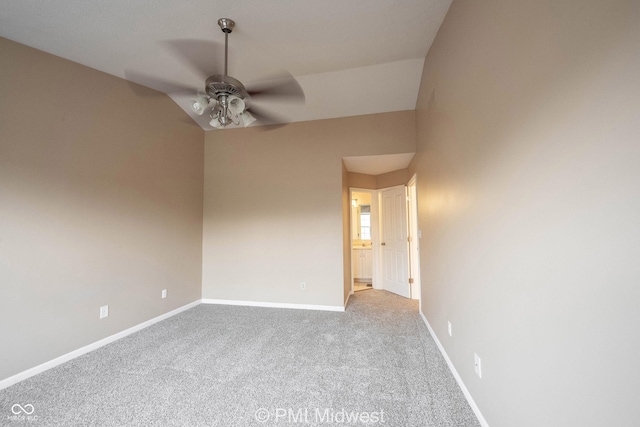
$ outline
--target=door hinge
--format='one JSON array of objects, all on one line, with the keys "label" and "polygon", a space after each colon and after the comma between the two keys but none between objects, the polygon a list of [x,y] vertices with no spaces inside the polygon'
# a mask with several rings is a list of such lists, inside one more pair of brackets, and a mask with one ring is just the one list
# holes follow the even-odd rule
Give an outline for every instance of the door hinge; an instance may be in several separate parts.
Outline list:
[{"label": "door hinge", "polygon": [[414,279],[413,278],[409,278],[409,284],[413,284],[414,283]]}]

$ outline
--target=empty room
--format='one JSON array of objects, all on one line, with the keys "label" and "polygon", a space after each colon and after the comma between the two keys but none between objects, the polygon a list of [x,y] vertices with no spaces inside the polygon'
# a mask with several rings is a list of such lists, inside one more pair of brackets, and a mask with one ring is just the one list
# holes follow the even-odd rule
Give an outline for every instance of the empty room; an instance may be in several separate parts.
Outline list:
[{"label": "empty room", "polygon": [[337,1],[176,0],[111,2],[0,0],[0,426],[263,426],[324,425],[449,426],[636,426],[640,417],[638,401],[640,337],[640,3],[635,0],[369,0]]}]

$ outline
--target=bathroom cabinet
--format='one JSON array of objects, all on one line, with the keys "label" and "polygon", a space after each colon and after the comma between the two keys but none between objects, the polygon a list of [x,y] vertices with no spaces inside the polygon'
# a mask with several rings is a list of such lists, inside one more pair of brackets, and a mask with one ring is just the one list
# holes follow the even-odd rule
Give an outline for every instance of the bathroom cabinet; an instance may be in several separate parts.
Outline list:
[{"label": "bathroom cabinet", "polygon": [[355,279],[371,279],[372,277],[373,265],[372,248],[354,248],[352,252],[353,274]]}]

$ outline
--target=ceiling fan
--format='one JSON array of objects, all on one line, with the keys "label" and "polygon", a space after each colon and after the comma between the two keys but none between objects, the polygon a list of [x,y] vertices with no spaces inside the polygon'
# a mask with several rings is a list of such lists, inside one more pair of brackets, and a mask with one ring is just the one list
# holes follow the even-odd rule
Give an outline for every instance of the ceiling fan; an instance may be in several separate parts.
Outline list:
[{"label": "ceiling fan", "polygon": [[[211,61],[218,49],[218,44],[209,41],[189,39],[168,40],[162,43],[184,62],[205,81],[204,90],[178,84],[130,70],[125,70],[125,76],[130,83],[136,82],[168,94],[187,93],[195,95],[189,102],[189,108],[196,114],[202,116],[207,113],[210,119],[209,125],[216,129],[224,128],[228,126],[248,126],[254,122],[263,125],[273,125],[262,129],[267,130],[286,125],[286,121],[279,117],[270,113],[255,105],[254,101],[286,101],[301,104],[305,101],[304,91],[294,77],[287,72],[258,82],[246,87],[238,80],[228,75],[228,37],[236,23],[228,18],[220,18],[218,24],[225,35],[225,50],[224,71]],[[132,90],[141,96],[149,96],[148,92],[138,90],[137,85],[131,84]]]},{"label": "ceiling fan", "polygon": [[252,100],[273,98],[297,102],[304,102],[305,97],[302,89],[294,77],[288,74],[258,85],[253,88],[247,88],[238,80],[228,75],[228,37],[235,25],[234,21],[228,18],[221,18],[217,22],[225,36],[225,50],[224,73],[211,75],[206,79],[204,91],[197,91],[197,95],[190,101],[190,109],[199,116],[208,113],[210,120],[209,124],[215,129],[224,128],[232,124],[245,127],[257,120],[260,124],[274,124],[280,121],[267,113],[262,112],[259,108],[252,104]]}]

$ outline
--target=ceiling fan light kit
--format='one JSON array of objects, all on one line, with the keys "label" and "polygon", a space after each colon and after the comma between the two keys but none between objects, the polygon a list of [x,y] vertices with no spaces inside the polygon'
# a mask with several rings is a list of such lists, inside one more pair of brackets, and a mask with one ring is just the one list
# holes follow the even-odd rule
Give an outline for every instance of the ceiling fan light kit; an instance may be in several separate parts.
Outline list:
[{"label": "ceiling fan light kit", "polygon": [[229,107],[228,107],[230,111],[234,114],[241,114],[245,109],[245,103],[241,98],[232,95],[227,98]]},{"label": "ceiling fan light kit", "polygon": [[205,110],[209,103],[209,98],[201,94],[197,94],[199,95],[191,101],[191,107],[192,111],[196,113],[198,115],[203,115]]}]

